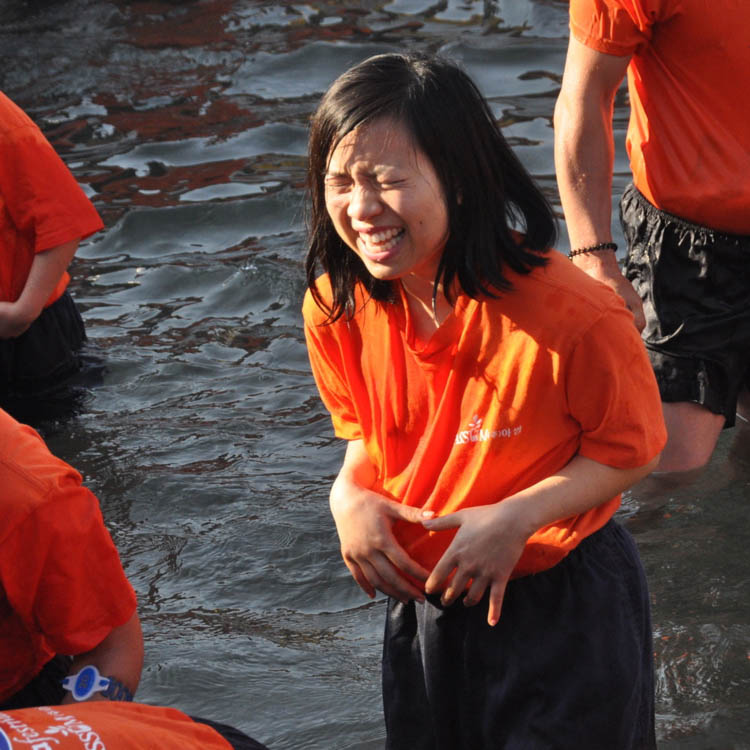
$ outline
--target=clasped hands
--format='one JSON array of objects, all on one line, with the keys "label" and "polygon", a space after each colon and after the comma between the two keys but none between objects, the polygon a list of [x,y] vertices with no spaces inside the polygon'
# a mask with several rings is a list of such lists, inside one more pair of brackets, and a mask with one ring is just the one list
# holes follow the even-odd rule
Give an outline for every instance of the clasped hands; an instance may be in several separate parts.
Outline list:
[{"label": "clasped hands", "polygon": [[[467,607],[477,604],[489,588],[488,624],[495,625],[499,619],[506,585],[532,531],[523,509],[523,503],[513,502],[512,498],[496,504],[468,508],[437,518],[419,508],[401,505],[376,492],[347,483],[346,490],[340,488],[331,494],[331,507],[341,543],[342,556],[354,579],[370,598],[374,597],[376,589],[403,602],[413,599],[424,601],[424,594],[410,579],[424,582],[424,593],[440,595],[444,606],[450,605],[464,592],[463,603]],[[452,541],[432,571],[427,570],[409,556],[393,534],[393,525],[398,520],[421,524],[430,531],[437,532],[458,529]]]}]

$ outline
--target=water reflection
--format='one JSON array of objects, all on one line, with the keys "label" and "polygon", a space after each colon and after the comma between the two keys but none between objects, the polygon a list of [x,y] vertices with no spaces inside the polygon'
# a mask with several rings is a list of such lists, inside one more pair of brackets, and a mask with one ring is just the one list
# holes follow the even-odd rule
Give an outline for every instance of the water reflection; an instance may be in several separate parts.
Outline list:
[{"label": "water reflection", "polygon": [[[37,119],[106,219],[107,230],[86,243],[75,261],[73,291],[84,312],[90,336],[106,355],[109,372],[78,420],[49,428],[51,448],[79,469],[98,496],[140,598],[148,645],[140,699],[170,704],[238,726],[277,749],[382,748],[379,666],[383,605],[364,601],[338,556],[335,532],[327,510],[327,488],[342,456],[311,380],[301,332],[304,160],[307,120],[321,92],[346,66],[376,52],[404,49],[441,50],[460,60],[485,92],[511,143],[556,205],[551,119],[567,43],[567,3],[554,0],[313,2],[62,0],[54,2],[7,0],[0,7],[0,86]],[[664,748],[742,748],[750,735],[750,566],[744,501],[750,484],[750,464],[731,434],[723,436],[709,471],[688,487],[634,489],[622,510],[641,547],[653,593],[658,679],[658,731]],[[628,179],[623,149],[616,154],[615,195]],[[615,123],[620,145],[628,112],[618,98]]]}]

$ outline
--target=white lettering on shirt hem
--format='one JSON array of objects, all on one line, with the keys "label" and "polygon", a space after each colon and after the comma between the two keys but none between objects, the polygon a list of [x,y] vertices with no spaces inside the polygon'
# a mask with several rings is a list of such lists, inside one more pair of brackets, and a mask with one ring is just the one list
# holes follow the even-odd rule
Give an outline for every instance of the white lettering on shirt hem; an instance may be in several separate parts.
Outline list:
[{"label": "white lettering on shirt hem", "polygon": [[469,424],[467,429],[459,431],[456,435],[455,440],[455,445],[477,442],[484,442],[500,438],[510,438],[520,435],[523,430],[521,425],[490,430],[482,427],[483,419],[476,414]]}]

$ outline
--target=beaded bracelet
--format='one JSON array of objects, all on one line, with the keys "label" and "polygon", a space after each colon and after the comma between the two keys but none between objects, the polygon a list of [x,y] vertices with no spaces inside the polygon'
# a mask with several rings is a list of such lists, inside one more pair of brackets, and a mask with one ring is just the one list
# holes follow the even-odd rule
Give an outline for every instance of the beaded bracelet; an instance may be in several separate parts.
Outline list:
[{"label": "beaded bracelet", "polygon": [[591,253],[592,252],[611,250],[616,251],[618,246],[613,242],[603,242],[592,246],[575,249],[569,252],[568,257],[572,258],[578,255]]}]

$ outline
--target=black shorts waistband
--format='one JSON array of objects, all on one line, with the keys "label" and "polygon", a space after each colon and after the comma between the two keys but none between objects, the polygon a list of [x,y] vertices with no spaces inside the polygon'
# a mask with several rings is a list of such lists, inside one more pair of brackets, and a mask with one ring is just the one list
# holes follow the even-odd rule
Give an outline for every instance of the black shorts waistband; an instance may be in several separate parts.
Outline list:
[{"label": "black shorts waistband", "polygon": [[621,212],[627,201],[632,201],[645,211],[646,215],[653,220],[658,220],[663,223],[685,231],[707,235],[711,236],[716,243],[727,244],[737,243],[742,246],[746,246],[750,253],[750,235],[744,235],[728,233],[705,225],[701,225],[657,207],[644,196],[632,182],[625,188],[621,201]]}]

